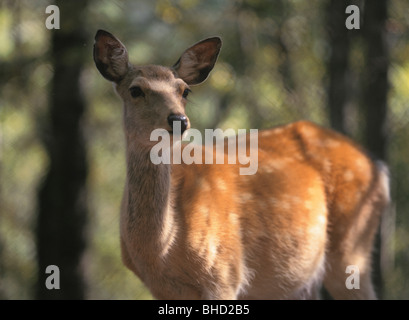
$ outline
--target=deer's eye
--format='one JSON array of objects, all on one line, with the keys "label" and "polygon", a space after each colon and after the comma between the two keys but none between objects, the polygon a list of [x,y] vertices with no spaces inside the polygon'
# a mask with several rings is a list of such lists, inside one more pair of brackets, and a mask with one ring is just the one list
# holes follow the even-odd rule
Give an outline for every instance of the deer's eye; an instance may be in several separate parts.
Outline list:
[{"label": "deer's eye", "polygon": [[186,99],[189,94],[191,91],[190,89],[185,89],[183,92],[182,97]]},{"label": "deer's eye", "polygon": [[144,97],[145,95],[142,89],[138,86],[134,86],[129,89],[130,91],[130,93],[133,98]]}]

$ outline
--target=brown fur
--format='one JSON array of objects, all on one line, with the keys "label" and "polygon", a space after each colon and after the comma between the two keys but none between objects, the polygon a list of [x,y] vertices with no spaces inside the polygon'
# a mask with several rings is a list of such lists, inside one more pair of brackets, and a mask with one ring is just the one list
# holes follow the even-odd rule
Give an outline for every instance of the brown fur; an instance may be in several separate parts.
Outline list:
[{"label": "brown fur", "polygon": [[[149,139],[150,132],[157,128],[171,129],[166,119],[171,112],[184,114],[185,100],[180,96],[184,89],[205,79],[216,61],[221,42],[215,38],[205,40],[186,50],[173,68],[156,66],[138,67],[129,64],[125,47],[109,33],[101,31],[96,36],[95,60],[102,75],[116,83],[116,90],[124,102],[124,124],[127,147],[127,176],[121,212],[121,247],[124,264],[138,276],[158,299],[306,299],[318,297],[318,290],[322,282],[335,299],[375,299],[370,277],[371,267],[370,255],[381,212],[386,208],[389,199],[388,180],[385,168],[377,165],[355,144],[347,138],[335,132],[304,121],[258,132],[258,172],[254,175],[239,175],[240,164],[227,164],[227,154],[225,164],[155,165],[150,161],[149,152],[154,144]],[[360,270],[360,289],[346,289],[347,265],[357,265]],[[143,98],[132,98],[129,94],[129,87],[136,84],[146,93]]]}]

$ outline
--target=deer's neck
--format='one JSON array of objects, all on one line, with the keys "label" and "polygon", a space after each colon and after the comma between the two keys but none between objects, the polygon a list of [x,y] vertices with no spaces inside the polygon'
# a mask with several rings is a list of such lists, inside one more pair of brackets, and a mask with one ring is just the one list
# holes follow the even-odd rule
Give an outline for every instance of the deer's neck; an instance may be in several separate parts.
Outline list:
[{"label": "deer's neck", "polygon": [[150,159],[150,148],[143,146],[132,146],[128,145],[127,152],[127,191],[125,209],[125,217],[128,232],[133,238],[132,242],[139,247],[139,251],[158,256],[165,254],[172,242],[174,225],[173,217],[170,204],[170,165],[166,164],[154,165]]}]

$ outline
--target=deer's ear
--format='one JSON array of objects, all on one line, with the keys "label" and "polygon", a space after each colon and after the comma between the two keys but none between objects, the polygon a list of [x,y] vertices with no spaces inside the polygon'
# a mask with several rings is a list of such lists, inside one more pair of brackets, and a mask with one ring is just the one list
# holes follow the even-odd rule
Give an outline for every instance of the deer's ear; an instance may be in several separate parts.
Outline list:
[{"label": "deer's ear", "polygon": [[96,66],[102,75],[107,79],[111,81],[118,82],[124,77],[127,72],[129,68],[128,54],[126,49],[124,45],[115,37],[110,33],[103,30],[98,30],[95,37],[94,49],[93,53],[94,59]]},{"label": "deer's ear", "polygon": [[213,37],[201,41],[186,50],[172,68],[176,71],[177,75],[189,85],[195,85],[205,81],[215,64],[221,48],[222,42],[219,37]]}]

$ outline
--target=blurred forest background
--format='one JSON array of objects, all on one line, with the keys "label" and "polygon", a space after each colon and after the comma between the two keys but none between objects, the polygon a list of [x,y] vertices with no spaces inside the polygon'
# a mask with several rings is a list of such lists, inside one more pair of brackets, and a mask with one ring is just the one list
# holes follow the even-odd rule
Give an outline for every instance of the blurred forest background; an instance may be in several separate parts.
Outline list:
[{"label": "blurred forest background", "polygon": [[[127,46],[131,60],[138,65],[150,63],[172,65],[187,47],[208,36],[221,35],[224,43],[218,63],[206,83],[194,88],[186,111],[195,128],[264,128],[301,119],[307,119],[343,132],[363,144],[376,156],[388,162],[391,172],[392,208],[384,218],[374,254],[376,283],[380,297],[387,299],[409,299],[409,2],[405,0],[350,1],[338,0],[303,1],[299,0],[216,0],[60,1],[0,0],[0,299],[68,298],[79,299],[151,299],[150,293],[121,263],[119,244],[119,211],[125,171],[121,102],[114,94],[111,84],[100,76],[92,60],[93,37],[98,29],[104,29],[116,35]],[[60,266],[61,290],[45,290],[45,267],[52,264]],[[360,9],[360,30],[347,30],[345,7],[355,3]],[[60,30],[48,30],[44,24],[48,16],[44,10],[51,4],[57,4],[60,10]]]}]

